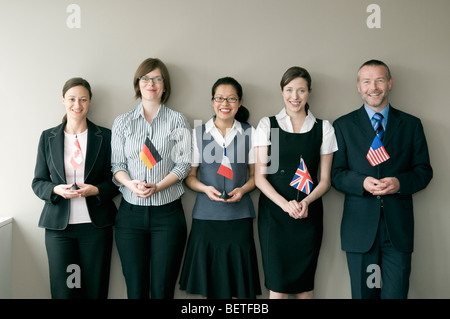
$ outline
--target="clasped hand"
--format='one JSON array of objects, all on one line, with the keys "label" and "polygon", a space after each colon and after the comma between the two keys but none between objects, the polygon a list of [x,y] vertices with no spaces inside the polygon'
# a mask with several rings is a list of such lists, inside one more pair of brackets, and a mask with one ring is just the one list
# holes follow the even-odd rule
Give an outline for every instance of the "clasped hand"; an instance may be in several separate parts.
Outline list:
[{"label": "clasped hand", "polygon": [[306,218],[308,215],[308,202],[305,200],[299,202],[295,200],[291,200],[286,203],[283,208],[284,211],[289,214],[289,216],[295,219],[299,219]]},{"label": "clasped hand", "polygon": [[400,183],[398,179],[394,177],[387,177],[382,179],[378,179],[368,176],[370,177],[366,177],[363,183],[363,188],[368,192],[374,195],[384,195],[393,194],[397,193],[400,189]]},{"label": "clasped hand", "polygon": [[79,183],[77,184],[80,188],[77,190],[73,190],[71,189],[73,185],[74,184],[61,184],[54,187],[53,192],[58,195],[66,199],[68,199],[80,197],[84,197],[95,196],[99,194],[99,191],[97,187],[89,184],[83,184]]},{"label": "clasped hand", "polygon": [[152,183],[148,183],[144,181],[138,180],[132,180],[126,185],[137,197],[142,198],[147,198],[156,193],[156,184]]},{"label": "clasped hand", "polygon": [[207,186],[205,190],[205,194],[212,200],[216,201],[220,201],[224,202],[229,203],[239,202],[244,194],[241,188],[236,188],[228,194],[231,198],[225,199],[220,198],[221,194],[217,189],[212,186]]}]

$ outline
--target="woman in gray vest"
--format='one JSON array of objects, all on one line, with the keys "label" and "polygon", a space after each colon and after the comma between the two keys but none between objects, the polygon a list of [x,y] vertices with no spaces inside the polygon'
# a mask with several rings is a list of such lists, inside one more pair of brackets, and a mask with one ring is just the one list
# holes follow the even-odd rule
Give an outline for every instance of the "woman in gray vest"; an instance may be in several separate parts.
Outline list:
[{"label": "woman in gray vest", "polygon": [[280,85],[285,107],[275,116],[262,118],[257,128],[255,147],[257,155],[255,175],[256,186],[261,190],[258,213],[259,234],[266,287],[270,290],[270,298],[288,298],[290,294],[297,298],[313,298],[314,279],[322,237],[323,225],[323,210],[321,197],[330,189],[331,177],[330,173],[333,155],[337,148],[334,130],[329,121],[316,119],[310,110],[307,101],[311,93],[311,78],[307,70],[298,66],[287,69],[281,80]]},{"label": "woman in gray vest", "polygon": [[261,293],[253,231],[253,223],[255,216],[255,210],[249,194],[255,188],[254,175],[254,158],[252,148],[252,128],[247,122],[249,115],[248,111],[242,104],[242,86],[232,77],[225,77],[216,81],[212,88],[212,102],[215,114],[207,123],[195,128],[193,136],[193,161],[189,175],[185,180],[187,186],[198,193],[192,214],[193,220],[180,282],[180,288],[191,294],[198,294],[208,298],[254,298]]}]

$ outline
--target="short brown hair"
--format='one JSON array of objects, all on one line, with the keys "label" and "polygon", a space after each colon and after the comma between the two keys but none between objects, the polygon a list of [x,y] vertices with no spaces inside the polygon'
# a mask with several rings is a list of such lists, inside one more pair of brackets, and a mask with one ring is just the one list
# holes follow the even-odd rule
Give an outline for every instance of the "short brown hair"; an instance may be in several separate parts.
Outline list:
[{"label": "short brown hair", "polygon": [[359,81],[359,74],[361,69],[366,66],[382,66],[385,68],[386,72],[387,79],[390,80],[392,76],[389,68],[387,64],[382,61],[374,59],[367,61],[360,66],[358,70],[357,77],[357,81]]},{"label": "short brown hair", "polygon": [[166,103],[170,96],[171,91],[170,78],[169,73],[166,66],[160,59],[156,58],[149,58],[144,60],[137,69],[135,73],[134,80],[135,98],[138,99],[142,97],[140,90],[139,83],[139,78],[143,76],[156,69],[159,69],[163,78],[164,87],[164,91],[161,98],[161,102],[162,104]]}]

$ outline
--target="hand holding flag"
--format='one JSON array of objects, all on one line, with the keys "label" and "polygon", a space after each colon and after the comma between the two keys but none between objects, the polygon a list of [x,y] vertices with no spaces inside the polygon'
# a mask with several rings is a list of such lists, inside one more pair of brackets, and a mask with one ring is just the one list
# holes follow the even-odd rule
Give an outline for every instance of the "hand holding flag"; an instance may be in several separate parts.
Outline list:
[{"label": "hand holding flag", "polygon": [[291,186],[301,191],[307,195],[311,192],[314,185],[314,184],[308,170],[304,161],[301,157],[299,166],[296,171],[290,185]]}]

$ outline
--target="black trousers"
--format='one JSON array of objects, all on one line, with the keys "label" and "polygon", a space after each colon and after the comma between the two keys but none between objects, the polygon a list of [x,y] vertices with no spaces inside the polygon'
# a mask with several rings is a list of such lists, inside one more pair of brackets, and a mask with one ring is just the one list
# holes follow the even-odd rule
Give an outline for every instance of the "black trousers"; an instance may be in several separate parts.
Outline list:
[{"label": "black trousers", "polygon": [[377,236],[372,248],[367,253],[357,253],[347,252],[347,259],[351,282],[352,299],[406,299],[409,288],[409,280],[411,269],[411,253],[400,252],[392,246],[384,218],[382,211],[378,229]]},{"label": "black trousers", "polygon": [[129,299],[148,299],[150,295],[154,299],[173,299],[174,291],[179,273],[187,235],[187,228],[183,208],[180,200],[161,206],[136,206],[122,200],[116,219],[115,236],[117,246],[127,287],[127,295]]},{"label": "black trousers", "polygon": [[113,234],[112,227],[98,228],[94,227],[91,223],[83,223],[81,224],[69,224],[65,230],[54,230],[46,229],[45,234],[45,241],[49,265],[51,296],[55,299],[84,298],[95,299],[106,299],[108,294]]}]

